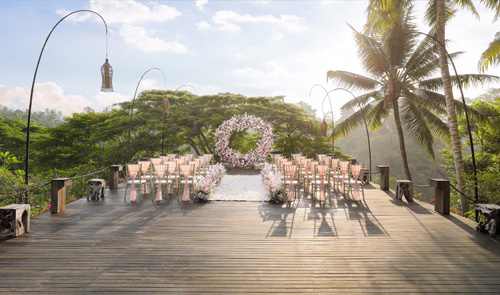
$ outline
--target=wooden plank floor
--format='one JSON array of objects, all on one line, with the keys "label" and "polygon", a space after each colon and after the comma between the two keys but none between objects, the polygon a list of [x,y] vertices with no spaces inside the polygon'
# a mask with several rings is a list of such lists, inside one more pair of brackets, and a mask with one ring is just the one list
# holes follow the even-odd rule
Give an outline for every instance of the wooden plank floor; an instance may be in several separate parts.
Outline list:
[{"label": "wooden plank floor", "polygon": [[0,239],[0,293],[72,294],[89,293],[103,294],[148,293],[226,294],[231,293],[295,293],[336,294],[394,293],[407,294],[455,293],[475,294],[486,293],[500,294],[500,241],[474,231],[475,223],[456,216],[442,216],[432,211],[431,205],[416,203],[409,204],[394,199],[392,195],[370,186],[366,189],[366,204],[359,204],[336,197],[324,207],[305,199],[292,205],[254,202],[216,202],[183,204],[176,200],[155,204],[149,200],[137,204],[123,203],[123,188],[117,191],[107,191],[105,201],[88,201],[84,199],[68,204],[65,212],[55,215],[45,214],[31,220],[31,232],[20,237]]}]

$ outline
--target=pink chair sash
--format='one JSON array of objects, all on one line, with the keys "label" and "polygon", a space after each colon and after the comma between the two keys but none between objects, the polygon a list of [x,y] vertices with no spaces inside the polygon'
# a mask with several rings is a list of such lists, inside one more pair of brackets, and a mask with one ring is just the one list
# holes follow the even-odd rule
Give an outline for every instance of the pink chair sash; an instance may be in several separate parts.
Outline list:
[{"label": "pink chair sash", "polygon": [[348,180],[347,179],[347,169],[350,162],[348,161],[339,161],[341,173],[342,173],[342,191],[346,190],[345,189],[345,185],[344,181]]},{"label": "pink chair sash", "polygon": [[296,165],[285,165],[285,172],[288,177],[289,177],[290,181],[289,188],[287,193],[288,195],[288,199],[286,200],[290,202],[294,200],[293,199],[292,196],[294,192],[294,186],[293,182],[295,171],[297,167]]},{"label": "pink chair sash", "polygon": [[188,180],[188,178],[192,170],[192,165],[186,164],[181,164],[180,167],[180,169],[184,176],[185,180],[184,188],[183,193],[182,201],[190,201],[190,190]]},{"label": "pink chair sash", "polygon": [[360,188],[358,178],[360,174],[361,169],[361,165],[351,165],[351,169],[354,180],[354,188],[353,193],[355,202],[356,201],[360,201]]},{"label": "pink chair sash", "polygon": [[155,199],[155,201],[161,201],[162,199],[162,193],[161,182],[163,177],[165,173],[166,167],[168,165],[162,164],[154,164],[153,167],[156,173],[156,177],[158,180],[157,191],[157,195]]},{"label": "pink chair sash", "polygon": [[[177,165],[175,161],[168,161],[170,162],[166,162],[167,167],[168,179],[168,184],[172,179],[172,174],[175,172]],[[169,193],[172,192],[172,188],[170,185],[169,189]]]},{"label": "pink chair sash", "polygon": [[317,168],[320,179],[320,188],[319,197],[320,201],[324,201],[326,200],[325,195],[325,180],[326,172],[328,171],[329,167],[328,165],[318,165]]},{"label": "pink chair sash", "polygon": [[149,168],[150,162],[148,161],[138,161],[138,165],[139,163],[141,165],[142,179],[144,183],[143,193],[146,194],[150,193],[148,191],[146,178],[146,174]]},{"label": "pink chair sash", "polygon": [[127,169],[132,182],[130,197],[130,201],[135,203],[136,199],[135,180],[135,178],[140,169],[140,165],[138,164],[127,164]]}]

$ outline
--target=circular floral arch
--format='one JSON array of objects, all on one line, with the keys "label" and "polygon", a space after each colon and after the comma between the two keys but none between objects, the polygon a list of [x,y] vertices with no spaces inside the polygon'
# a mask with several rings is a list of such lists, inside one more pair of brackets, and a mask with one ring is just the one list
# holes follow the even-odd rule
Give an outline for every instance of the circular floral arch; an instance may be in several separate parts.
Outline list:
[{"label": "circular floral arch", "polygon": [[[263,121],[262,119],[252,116],[247,116],[245,113],[245,116],[235,115],[230,119],[225,121],[220,125],[215,134],[216,138],[216,148],[217,152],[221,157],[222,161],[230,163],[235,167],[248,166],[254,166],[259,162],[264,161],[269,155],[271,151],[273,143],[273,136],[271,126]],[[229,145],[229,137],[233,131],[241,131],[251,127],[262,136],[257,143],[257,148],[252,150],[247,154],[243,154],[230,148]]]}]

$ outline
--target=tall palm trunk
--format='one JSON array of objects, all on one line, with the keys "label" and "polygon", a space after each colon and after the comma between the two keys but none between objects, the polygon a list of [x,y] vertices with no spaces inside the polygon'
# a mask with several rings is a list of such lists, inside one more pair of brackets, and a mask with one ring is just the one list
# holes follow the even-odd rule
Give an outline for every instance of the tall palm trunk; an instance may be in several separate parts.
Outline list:
[{"label": "tall palm trunk", "polygon": [[394,99],[393,106],[393,110],[395,123],[397,131],[399,141],[400,151],[403,169],[407,180],[412,180],[411,174],[409,169],[405,145],[403,130],[400,118],[399,109],[398,99]]},{"label": "tall palm trunk", "polygon": [[[450,134],[454,160],[455,170],[458,189],[462,192],[464,192],[464,181],[463,174],[464,170],[462,154],[462,147],[458,130],[458,126],[454,100],[449,71],[446,49],[442,46],[438,46],[439,59],[444,92],[446,100],[448,124],[449,124]],[[437,25],[438,39],[441,44],[445,45],[445,0],[437,0]],[[468,211],[468,205],[467,200],[464,196],[460,195],[460,199],[463,213]]]}]

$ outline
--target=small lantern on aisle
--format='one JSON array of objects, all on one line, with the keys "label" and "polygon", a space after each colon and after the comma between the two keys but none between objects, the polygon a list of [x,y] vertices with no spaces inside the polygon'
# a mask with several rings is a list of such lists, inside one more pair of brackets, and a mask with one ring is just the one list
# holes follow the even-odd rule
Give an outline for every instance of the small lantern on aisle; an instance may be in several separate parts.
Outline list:
[{"label": "small lantern on aisle", "polygon": [[105,63],[102,65],[101,70],[102,80],[102,84],[101,91],[104,92],[113,92],[112,78],[113,74],[113,70],[110,64],[109,63],[107,58],[106,57]]}]

